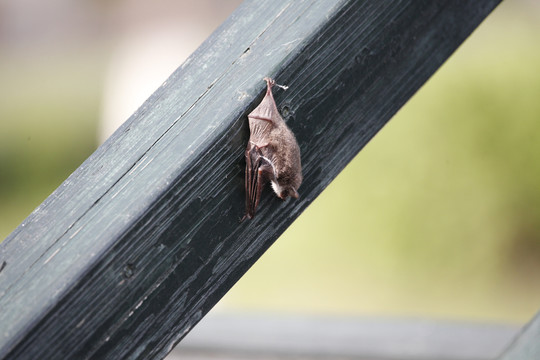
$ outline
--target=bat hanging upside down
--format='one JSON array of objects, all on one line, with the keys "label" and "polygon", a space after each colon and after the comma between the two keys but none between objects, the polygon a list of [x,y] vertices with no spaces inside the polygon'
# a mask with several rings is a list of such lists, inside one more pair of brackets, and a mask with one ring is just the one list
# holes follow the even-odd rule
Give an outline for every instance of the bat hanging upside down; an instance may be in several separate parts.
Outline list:
[{"label": "bat hanging upside down", "polygon": [[266,94],[262,101],[248,116],[250,131],[250,137],[245,154],[246,162],[245,182],[246,192],[246,213],[244,218],[252,219],[258,206],[263,186],[270,181],[272,187],[278,197],[285,200],[288,196],[295,198],[299,197],[298,189],[302,181],[300,150],[295,137],[279,113],[271,91],[276,82],[269,78],[265,78],[267,85]]}]

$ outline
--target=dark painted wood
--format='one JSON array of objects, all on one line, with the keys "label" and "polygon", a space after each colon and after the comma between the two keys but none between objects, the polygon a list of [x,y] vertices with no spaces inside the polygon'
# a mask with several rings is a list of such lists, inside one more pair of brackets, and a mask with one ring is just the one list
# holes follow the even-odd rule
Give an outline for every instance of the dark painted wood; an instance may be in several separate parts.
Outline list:
[{"label": "dark painted wood", "polygon": [[[435,1],[360,1],[352,0],[266,1],[252,0],[246,2],[161,86],[113,136],[92,155],[0,245],[0,359],[162,358],[206,313],[405,102],[421,86],[501,0]],[[239,222],[244,210],[243,155],[248,136],[246,115],[260,100],[264,91],[263,76],[269,76],[290,87],[287,91],[276,89],[275,98],[289,126],[297,136],[302,153],[305,181],[300,188],[301,200],[282,202],[266,190],[254,220]]]}]

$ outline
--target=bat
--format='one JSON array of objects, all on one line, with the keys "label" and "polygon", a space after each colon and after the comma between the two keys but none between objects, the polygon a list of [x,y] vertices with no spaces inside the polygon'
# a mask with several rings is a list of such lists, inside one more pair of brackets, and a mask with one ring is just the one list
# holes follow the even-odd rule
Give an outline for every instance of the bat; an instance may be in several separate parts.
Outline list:
[{"label": "bat", "polygon": [[246,205],[246,212],[242,220],[246,218],[250,219],[254,216],[260,200],[262,190],[265,184],[269,182],[277,196],[284,200],[288,197],[299,198],[298,189],[302,182],[302,175],[300,151],[296,138],[279,113],[272,92],[272,87],[277,84],[271,78],[264,78],[267,84],[266,94],[261,102],[248,116],[250,132],[250,138],[245,153],[246,166],[245,175]]}]

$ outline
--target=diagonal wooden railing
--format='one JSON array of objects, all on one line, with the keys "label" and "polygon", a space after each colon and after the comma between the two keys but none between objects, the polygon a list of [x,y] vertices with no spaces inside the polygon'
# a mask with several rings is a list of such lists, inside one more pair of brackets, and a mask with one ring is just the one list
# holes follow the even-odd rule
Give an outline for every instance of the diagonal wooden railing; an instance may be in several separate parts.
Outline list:
[{"label": "diagonal wooden railing", "polygon": [[[501,0],[431,1],[358,1],[354,0],[266,1],[251,0],[245,3],[160,87],[120,129],[98,149],[0,245],[0,359],[143,359],[164,357],[211,308],[273,242],[489,14]],[[240,222],[244,209],[244,151],[248,137],[247,115],[261,99],[267,75],[290,87],[286,92],[276,89],[275,97],[284,118],[297,137],[301,149],[305,180],[299,190],[300,200],[282,202],[266,190],[254,219]]]}]

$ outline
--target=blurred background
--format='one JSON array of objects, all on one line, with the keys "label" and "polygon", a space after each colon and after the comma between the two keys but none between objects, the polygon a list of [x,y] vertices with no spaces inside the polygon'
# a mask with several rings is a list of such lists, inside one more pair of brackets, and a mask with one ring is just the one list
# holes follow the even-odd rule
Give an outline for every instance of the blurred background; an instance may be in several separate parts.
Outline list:
[{"label": "blurred background", "polygon": [[[307,314],[430,318],[520,324],[530,319],[540,306],[540,2],[529,0],[504,1],[255,265],[212,311],[241,311]],[[173,1],[111,0],[0,0],[0,240],[4,238],[100,145],[239,4],[238,0]]]}]

